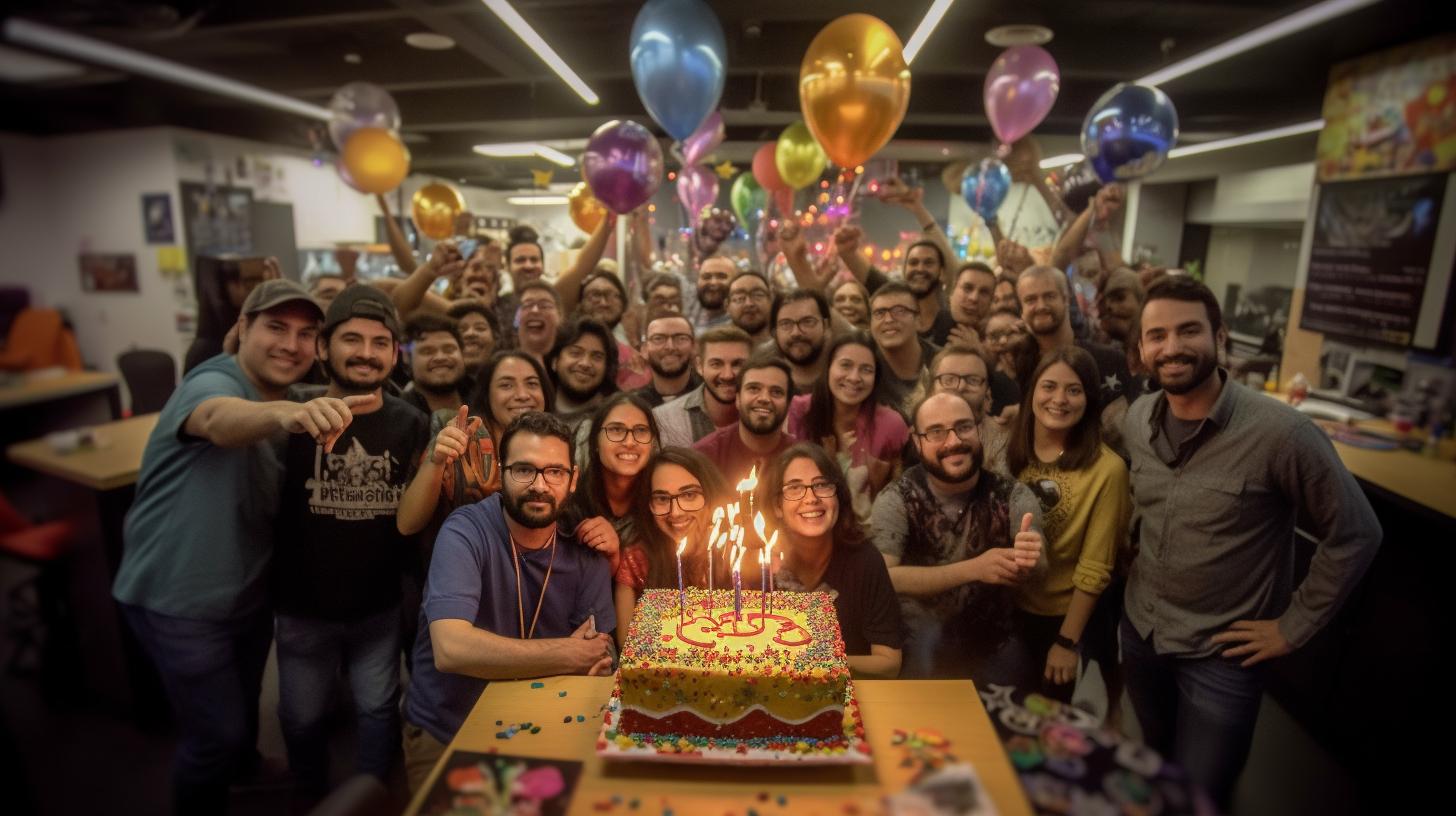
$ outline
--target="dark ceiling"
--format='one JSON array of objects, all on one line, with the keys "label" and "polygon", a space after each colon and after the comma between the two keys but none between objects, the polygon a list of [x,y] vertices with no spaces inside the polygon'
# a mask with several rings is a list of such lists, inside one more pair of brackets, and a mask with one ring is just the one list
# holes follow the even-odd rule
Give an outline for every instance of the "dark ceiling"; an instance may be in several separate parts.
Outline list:
[{"label": "dark ceiling", "polygon": [[[639,3],[614,0],[513,0],[516,8],[602,98],[598,106],[587,105],[555,77],[479,0],[253,0],[249,2],[122,2],[99,0],[24,0],[8,3],[13,13],[325,106],[337,86],[360,79],[390,89],[399,104],[417,170],[494,187],[529,186],[533,161],[486,160],[471,153],[471,145],[487,141],[583,138],[607,118],[630,117],[649,124],[628,72],[629,34]],[[990,140],[980,101],[984,72],[999,50],[984,41],[986,30],[1005,23],[1037,23],[1054,29],[1050,50],[1061,66],[1062,92],[1039,133],[1074,135],[1087,109],[1103,91],[1311,4],[1294,0],[960,0],[952,8],[914,64],[910,110],[896,138],[963,143]],[[1165,85],[1180,114],[1185,143],[1316,119],[1331,64],[1447,30],[1448,1],[1386,0]],[[158,125],[180,126],[308,148],[314,121],[99,67],[78,78],[52,83],[0,84],[0,130],[45,134]],[[852,3],[817,0],[712,0],[727,36],[729,74],[722,101],[731,141],[753,142],[771,138],[798,116],[797,77],[802,53],[819,28],[837,15],[859,10],[878,15],[908,40],[930,0],[866,0]],[[406,46],[404,35],[424,30],[449,35],[458,45],[449,51],[425,51]]]}]

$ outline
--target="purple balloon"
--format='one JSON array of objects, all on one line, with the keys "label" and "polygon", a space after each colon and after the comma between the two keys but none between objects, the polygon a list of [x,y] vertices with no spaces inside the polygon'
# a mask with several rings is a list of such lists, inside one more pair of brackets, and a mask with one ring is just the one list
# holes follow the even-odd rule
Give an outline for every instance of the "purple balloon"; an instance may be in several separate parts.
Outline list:
[{"label": "purple balloon", "polygon": [[684,165],[693,165],[707,157],[725,139],[725,127],[720,111],[713,111],[694,132],[681,142]]},{"label": "purple balloon", "polygon": [[719,183],[717,175],[712,169],[701,165],[692,165],[683,168],[678,176],[676,191],[679,199],[688,212],[690,224],[706,208],[716,202],[719,190]]},{"label": "purple balloon", "polygon": [[1060,83],[1059,70],[1055,61],[1045,49],[1034,45],[1019,45],[1007,49],[993,63],[986,77],[983,96],[986,113],[996,135],[1003,143],[1010,144],[1030,133],[1049,113],[1058,95]]},{"label": "purple balloon", "polygon": [[621,215],[628,214],[651,198],[660,185],[663,174],[663,155],[656,138],[643,126],[631,120],[612,120],[599,127],[593,134],[581,159],[583,175],[594,196],[611,210]]}]

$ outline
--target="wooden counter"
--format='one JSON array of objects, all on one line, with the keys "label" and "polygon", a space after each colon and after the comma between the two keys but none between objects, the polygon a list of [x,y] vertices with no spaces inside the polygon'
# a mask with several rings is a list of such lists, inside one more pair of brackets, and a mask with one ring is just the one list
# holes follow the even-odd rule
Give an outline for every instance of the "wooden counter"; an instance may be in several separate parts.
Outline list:
[{"label": "wooden counter", "polygon": [[53,377],[25,377],[20,382],[0,387],[0,410],[10,409],[78,395],[86,393],[118,388],[119,380],[114,374],[92,371],[80,371]]},{"label": "wooden counter", "polygon": [[144,449],[160,415],[153,413],[94,426],[98,445],[66,453],[57,453],[44,438],[13,444],[7,448],[6,455],[14,463],[100,491],[111,490],[133,484],[138,478]]}]

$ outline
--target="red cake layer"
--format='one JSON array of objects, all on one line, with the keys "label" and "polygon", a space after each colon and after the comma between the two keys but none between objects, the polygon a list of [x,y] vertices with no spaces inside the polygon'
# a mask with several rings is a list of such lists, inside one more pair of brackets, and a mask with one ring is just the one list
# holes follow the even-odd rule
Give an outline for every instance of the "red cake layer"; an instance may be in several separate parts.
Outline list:
[{"label": "red cake layer", "polygon": [[757,708],[736,721],[726,724],[711,723],[690,712],[678,712],[662,718],[651,717],[635,710],[621,711],[619,730],[624,733],[736,739],[741,740],[764,738],[781,740],[793,738],[833,739],[843,737],[843,712],[839,710],[825,711],[799,724],[786,723]]}]

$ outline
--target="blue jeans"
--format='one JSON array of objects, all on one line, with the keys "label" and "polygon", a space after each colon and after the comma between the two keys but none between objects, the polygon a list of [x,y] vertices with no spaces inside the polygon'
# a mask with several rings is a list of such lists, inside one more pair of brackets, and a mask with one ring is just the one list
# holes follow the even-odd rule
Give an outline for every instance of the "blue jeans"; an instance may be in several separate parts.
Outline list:
[{"label": "blue jeans", "polygon": [[320,795],[327,789],[328,737],[325,721],[334,700],[334,682],[341,668],[346,670],[355,703],[358,726],[357,770],[385,781],[399,747],[399,608],[392,608],[361,620],[342,622],[278,615],[276,621],[277,654],[279,677],[279,715],[291,769],[302,791]]},{"label": "blue jeans", "polygon": [[1039,694],[1066,703],[1070,703],[1076,683],[1075,679],[1070,683],[1058,685],[1044,679],[1047,657],[1064,620],[1063,616],[1046,616],[1029,613],[1018,609],[1013,614],[1013,634],[1010,641],[993,656],[986,671],[998,678],[994,682],[1013,685],[1026,692]]},{"label": "blue jeans", "polygon": [[174,814],[215,814],[227,811],[229,783],[248,770],[256,758],[259,697],[272,631],[271,615],[265,609],[236,621],[214,622],[177,618],[127,604],[118,604],[143,647],[155,663],[174,712],[180,737],[172,774],[172,801]]},{"label": "blue jeans", "polygon": [[1125,615],[1121,627],[1123,669],[1128,695],[1144,735],[1144,742],[1179,765],[1212,797],[1221,810],[1226,812],[1235,786],[1248,755],[1262,697],[1262,685],[1254,670],[1242,668],[1237,660],[1216,655],[1202,658],[1183,658],[1157,654],[1149,640],[1141,638]]}]

